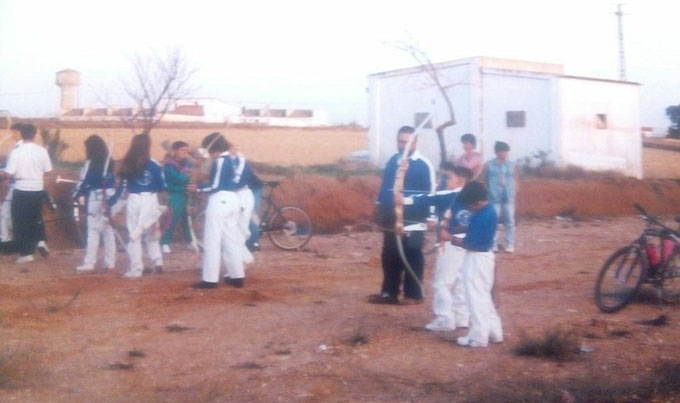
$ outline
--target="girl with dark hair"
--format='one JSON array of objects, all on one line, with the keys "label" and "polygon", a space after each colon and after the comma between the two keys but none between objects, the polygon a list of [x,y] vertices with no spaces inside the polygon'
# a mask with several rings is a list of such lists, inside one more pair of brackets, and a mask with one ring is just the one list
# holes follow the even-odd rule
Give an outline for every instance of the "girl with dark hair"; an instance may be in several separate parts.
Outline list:
[{"label": "girl with dark hair", "polygon": [[87,160],[80,174],[80,180],[74,190],[73,196],[74,200],[87,199],[87,245],[83,264],[75,269],[80,272],[94,270],[97,260],[97,254],[102,236],[105,250],[104,261],[106,269],[113,269],[115,265],[116,249],[114,230],[105,214],[105,208],[104,201],[113,195],[115,182],[114,173],[114,162],[110,157],[108,147],[100,136],[93,134],[84,141]]},{"label": "girl with dark hair", "polygon": [[202,268],[202,281],[193,285],[197,288],[208,289],[216,288],[220,274],[220,261],[223,254],[227,270],[224,280],[226,284],[239,288],[244,286],[244,264],[243,257],[244,239],[238,227],[239,218],[241,207],[236,192],[237,186],[234,180],[235,172],[229,151],[229,143],[220,133],[213,133],[203,140],[202,145],[214,160],[210,174],[210,182],[200,185],[195,191],[210,193],[205,217],[203,246],[204,250]]},{"label": "girl with dark hair", "polygon": [[129,278],[137,278],[143,274],[142,242],[144,242],[147,252],[155,267],[157,273],[163,273],[163,260],[159,241],[160,235],[158,220],[161,215],[162,211],[158,201],[157,193],[166,189],[165,179],[161,167],[150,158],[150,151],[151,141],[148,134],[140,134],[133,137],[130,147],[123,160],[120,172],[121,182],[114,195],[109,201],[109,206],[115,206],[123,191],[127,190],[129,194],[126,207],[126,221],[129,234],[128,252],[130,260],[130,268],[124,275]]}]

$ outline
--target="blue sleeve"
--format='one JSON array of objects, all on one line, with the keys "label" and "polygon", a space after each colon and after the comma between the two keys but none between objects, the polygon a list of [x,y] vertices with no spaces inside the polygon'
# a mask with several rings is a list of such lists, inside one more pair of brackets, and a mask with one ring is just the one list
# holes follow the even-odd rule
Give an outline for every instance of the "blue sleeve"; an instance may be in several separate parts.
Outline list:
[{"label": "blue sleeve", "polygon": [[151,161],[151,167],[154,179],[153,190],[156,192],[165,191],[167,188],[167,186],[164,173],[160,165],[153,161]]},{"label": "blue sleeve", "polygon": [[217,186],[214,186],[215,181],[215,177],[217,174],[217,161],[213,161],[212,165],[211,166],[210,174],[209,178],[210,178],[209,182],[205,182],[201,183],[197,186],[197,192],[200,192],[205,193],[213,191],[216,187]]}]

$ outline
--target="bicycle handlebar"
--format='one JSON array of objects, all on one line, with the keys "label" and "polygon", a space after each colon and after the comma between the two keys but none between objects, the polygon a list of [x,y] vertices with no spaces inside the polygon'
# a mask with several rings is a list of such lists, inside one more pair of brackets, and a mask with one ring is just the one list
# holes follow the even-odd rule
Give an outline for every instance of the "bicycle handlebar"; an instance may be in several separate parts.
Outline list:
[{"label": "bicycle handlebar", "polygon": [[633,206],[640,214],[647,223],[653,225],[657,226],[671,234],[675,236],[680,238],[680,231],[675,230],[664,225],[660,220],[655,217],[650,215],[641,205],[635,203]]}]

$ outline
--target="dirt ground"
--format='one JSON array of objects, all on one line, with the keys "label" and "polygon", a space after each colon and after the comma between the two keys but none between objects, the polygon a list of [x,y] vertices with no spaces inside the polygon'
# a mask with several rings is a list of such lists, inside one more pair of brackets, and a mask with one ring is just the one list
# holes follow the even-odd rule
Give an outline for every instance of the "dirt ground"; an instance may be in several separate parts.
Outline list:
[{"label": "dirt ground", "polygon": [[[23,266],[13,265],[11,257],[0,257],[0,401],[36,402],[271,401],[651,401],[680,401],[680,307],[659,304],[648,289],[631,305],[618,314],[599,314],[592,297],[594,280],[602,262],[616,248],[634,238],[643,224],[635,217],[580,221],[524,220],[518,223],[517,254],[496,256],[505,341],[482,351],[459,347],[448,341],[463,331],[437,335],[421,329],[431,318],[431,277],[435,255],[426,255],[427,298],[425,304],[413,306],[383,306],[366,304],[365,296],[379,290],[381,233],[371,232],[316,236],[304,251],[281,252],[265,240],[254,264],[247,271],[246,288],[234,289],[221,284],[217,290],[196,291],[188,286],[199,278],[199,256],[187,251],[179,251],[166,258],[166,273],[130,280],[119,277],[128,262],[120,253],[116,272],[76,275],[73,269],[84,253],[79,250],[55,251],[49,259]],[[515,356],[512,351],[523,332],[535,336],[558,325],[579,332],[584,352],[565,362]],[[667,314],[669,325],[654,328],[636,322]]]}]

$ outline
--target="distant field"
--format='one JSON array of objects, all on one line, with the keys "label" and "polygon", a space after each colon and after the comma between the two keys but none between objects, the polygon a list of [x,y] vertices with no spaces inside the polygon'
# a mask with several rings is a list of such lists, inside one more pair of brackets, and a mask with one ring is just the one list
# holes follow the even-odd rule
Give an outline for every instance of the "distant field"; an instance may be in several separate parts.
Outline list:
[{"label": "distant field", "polygon": [[[368,149],[368,135],[366,131],[358,129],[342,129],[336,128],[320,129],[274,128],[228,128],[220,131],[245,154],[253,161],[276,165],[308,165],[332,163],[354,151]],[[92,133],[109,136],[115,139],[114,159],[122,158],[127,149],[133,134],[129,129],[119,128],[89,129],[79,128],[66,128],[61,131],[62,137],[69,147],[63,155],[63,160],[72,162],[84,160],[84,150],[83,141]],[[160,128],[152,131],[152,154],[154,158],[161,159],[165,153],[160,145],[163,140],[181,140],[187,141],[191,146],[199,146],[202,138],[214,131],[209,129],[178,129]]]},{"label": "distant field", "polygon": [[650,148],[643,148],[643,170],[645,178],[680,178],[680,152],[674,151]]}]

